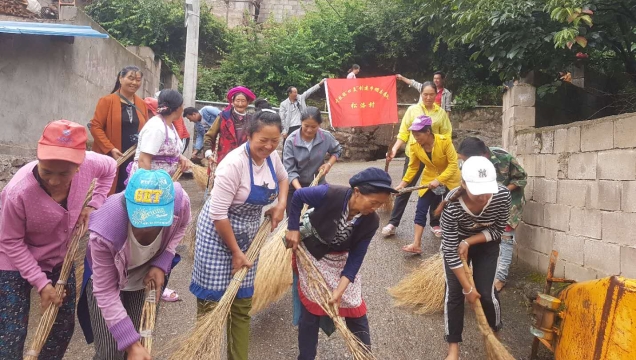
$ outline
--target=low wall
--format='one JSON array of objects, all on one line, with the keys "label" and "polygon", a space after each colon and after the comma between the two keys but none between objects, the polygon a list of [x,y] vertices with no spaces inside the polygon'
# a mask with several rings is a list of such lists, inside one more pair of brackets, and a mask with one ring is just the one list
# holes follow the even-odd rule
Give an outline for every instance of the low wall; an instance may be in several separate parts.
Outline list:
[{"label": "low wall", "polygon": [[[144,80],[138,96],[152,96],[159,88],[160,66],[153,60],[144,59],[130,52],[113,38],[103,39],[80,37],[74,38],[73,43],[66,42],[64,38],[44,36],[0,34],[0,82],[4,90],[0,93],[0,102],[3,108],[0,118],[4,130],[0,132],[0,153],[26,155],[35,155],[35,146],[45,125],[52,120],[65,119],[85,124],[92,118],[98,99],[112,91],[118,70],[128,65],[135,65],[144,70]],[[105,31],[84,13],[73,7],[72,12],[64,23],[75,25],[87,25],[101,32]],[[25,19],[5,18],[3,20],[19,21]],[[63,7],[63,11],[71,11],[68,7]]]},{"label": "low wall", "polygon": [[555,275],[580,281],[619,274],[636,279],[636,237],[632,232],[636,219],[636,132],[636,113],[559,126],[536,129],[525,129],[515,132],[515,145],[517,157],[529,175],[523,219],[517,230],[517,260],[543,273],[547,270],[549,254],[553,249],[560,252]]}]

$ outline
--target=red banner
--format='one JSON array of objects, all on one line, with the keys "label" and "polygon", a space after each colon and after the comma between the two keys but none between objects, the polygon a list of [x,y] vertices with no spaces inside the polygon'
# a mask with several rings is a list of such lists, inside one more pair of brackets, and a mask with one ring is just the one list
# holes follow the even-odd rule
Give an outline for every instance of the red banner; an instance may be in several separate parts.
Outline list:
[{"label": "red banner", "polygon": [[396,76],[386,76],[382,77],[349,79],[326,79],[326,86],[327,100],[330,119],[332,127],[353,127],[397,123],[398,119],[396,89]]}]

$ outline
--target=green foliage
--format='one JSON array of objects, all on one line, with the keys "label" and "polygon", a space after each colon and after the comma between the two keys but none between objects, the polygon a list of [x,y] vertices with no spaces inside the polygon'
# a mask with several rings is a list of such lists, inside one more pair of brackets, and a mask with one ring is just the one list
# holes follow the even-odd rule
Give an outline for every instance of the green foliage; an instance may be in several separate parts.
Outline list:
[{"label": "green foliage", "polygon": [[[176,0],[94,0],[86,9],[87,13],[123,45],[148,46],[177,74],[179,74],[179,64],[184,60],[186,32],[184,25],[185,16],[183,2]],[[224,25],[213,17],[207,7],[203,6],[201,11],[199,51],[204,65],[211,66],[221,59],[228,46],[227,41],[227,31]]]},{"label": "green foliage", "polygon": [[495,86],[471,81],[464,84],[458,89],[457,94],[454,98],[453,108],[459,111],[472,109],[478,105],[502,105],[502,94],[503,86]]}]

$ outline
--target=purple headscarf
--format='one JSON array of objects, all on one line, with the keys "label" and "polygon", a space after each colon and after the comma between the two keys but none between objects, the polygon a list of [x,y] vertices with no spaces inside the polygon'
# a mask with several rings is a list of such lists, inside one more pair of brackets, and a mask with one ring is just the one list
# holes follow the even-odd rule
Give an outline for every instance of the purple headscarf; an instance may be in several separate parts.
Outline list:
[{"label": "purple headscarf", "polygon": [[255,94],[249,89],[245,87],[241,86],[237,86],[228,91],[227,96],[228,106],[223,110],[227,110],[231,109],[234,96],[238,93],[244,93],[247,98],[248,103],[249,103],[253,102],[256,98]]}]

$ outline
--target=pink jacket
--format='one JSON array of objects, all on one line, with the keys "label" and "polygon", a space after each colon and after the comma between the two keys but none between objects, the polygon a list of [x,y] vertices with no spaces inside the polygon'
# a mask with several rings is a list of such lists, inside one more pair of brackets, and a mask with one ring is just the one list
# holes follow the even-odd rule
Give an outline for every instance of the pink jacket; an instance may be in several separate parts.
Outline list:
[{"label": "pink jacket", "polygon": [[116,174],[116,162],[112,158],[92,152],[87,152],[86,157],[72,181],[67,201],[67,210],[54,201],[42,188],[33,174],[33,170],[38,162],[34,161],[21,168],[3,190],[0,196],[0,270],[20,272],[21,276],[39,291],[51,282],[44,273],[62,263],[67,251],[72,231],[81,212],[84,200],[93,179],[97,179],[90,207],[99,208],[105,200]]},{"label": "pink jacket", "polygon": [[[139,340],[140,336],[135,328],[120,299],[120,291],[127,285],[127,272],[130,255],[129,247],[125,246],[127,241],[129,220],[125,204],[124,192],[109,197],[100,210],[92,213],[89,225],[90,237],[87,252],[88,261],[93,273],[93,293],[103,316],[110,331],[117,343],[118,348],[121,352]],[[172,225],[164,229],[162,239],[161,249],[158,255],[151,260],[152,265],[161,269],[168,275],[176,251],[176,247],[185,235],[186,228],[191,218],[189,197],[179,184],[175,182],[175,213]]]}]

